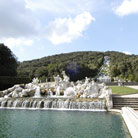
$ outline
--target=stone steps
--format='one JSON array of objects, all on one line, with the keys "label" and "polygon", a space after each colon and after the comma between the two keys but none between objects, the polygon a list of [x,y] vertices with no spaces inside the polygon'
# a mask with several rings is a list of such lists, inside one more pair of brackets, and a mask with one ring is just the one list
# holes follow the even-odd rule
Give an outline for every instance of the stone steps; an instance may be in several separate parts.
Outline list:
[{"label": "stone steps", "polygon": [[136,97],[137,98],[133,97],[127,97],[113,96],[113,108],[116,109],[121,109],[123,107],[130,107],[134,109],[138,110],[138,98]]},{"label": "stone steps", "polygon": [[115,103],[115,105],[136,105],[137,107],[138,103]]},{"label": "stone steps", "polygon": [[117,109],[121,109],[123,107],[128,107],[132,108],[136,110],[138,110],[138,107],[130,106],[115,106],[112,108]]}]

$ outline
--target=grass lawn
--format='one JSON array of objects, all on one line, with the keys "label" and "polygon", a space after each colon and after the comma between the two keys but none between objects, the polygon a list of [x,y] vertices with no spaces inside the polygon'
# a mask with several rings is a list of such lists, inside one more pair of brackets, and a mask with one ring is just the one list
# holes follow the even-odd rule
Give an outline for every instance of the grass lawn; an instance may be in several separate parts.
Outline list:
[{"label": "grass lawn", "polygon": [[131,88],[130,88],[123,86],[124,87],[118,86],[110,86],[108,87],[112,89],[112,93],[114,94],[121,95],[133,94],[138,93],[138,90]]}]

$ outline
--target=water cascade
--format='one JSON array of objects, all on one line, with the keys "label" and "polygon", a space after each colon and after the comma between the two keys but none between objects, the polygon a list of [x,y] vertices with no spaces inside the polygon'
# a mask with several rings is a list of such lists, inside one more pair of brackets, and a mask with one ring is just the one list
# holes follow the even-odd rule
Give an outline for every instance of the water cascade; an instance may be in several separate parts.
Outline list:
[{"label": "water cascade", "polygon": [[1,92],[0,93],[0,108],[6,108],[19,109],[17,108],[24,109],[56,109],[65,110],[63,109],[70,110],[103,110],[112,108],[112,91],[104,84],[98,84],[89,78],[86,77],[84,83],[83,81],[71,82],[69,81],[69,77],[64,73],[66,72],[62,72],[63,78],[63,80],[58,74],[55,78],[54,76],[55,82],[38,83],[40,81],[36,78],[33,79],[32,83],[27,84],[25,85],[21,84],[19,85],[15,85],[11,88],[8,89]]},{"label": "water cascade", "polygon": [[11,108],[28,109],[32,108],[33,109],[37,108],[40,109],[77,109],[98,110],[104,110],[105,108],[105,103],[104,99],[91,101],[85,101],[83,98],[82,101],[76,101],[73,99],[68,99],[48,98],[50,99],[42,98],[1,98],[0,101],[0,107],[3,108]]},{"label": "water cascade", "polygon": [[36,89],[34,96],[36,98],[40,98],[41,97],[40,92],[40,88],[41,87],[37,86]]},{"label": "water cascade", "polygon": [[104,61],[99,73],[98,76],[97,80],[100,82],[105,82],[103,83],[110,82],[111,82],[110,71],[109,67],[110,65],[110,57],[109,56],[105,56],[104,59]]}]

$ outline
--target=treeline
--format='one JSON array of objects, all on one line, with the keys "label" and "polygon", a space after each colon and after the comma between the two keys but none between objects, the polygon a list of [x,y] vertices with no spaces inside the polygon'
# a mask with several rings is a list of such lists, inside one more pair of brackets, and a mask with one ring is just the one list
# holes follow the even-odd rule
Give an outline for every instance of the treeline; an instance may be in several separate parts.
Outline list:
[{"label": "treeline", "polygon": [[18,67],[17,59],[16,57],[8,47],[1,43],[0,44],[0,76],[16,76],[17,74],[17,65]]},{"label": "treeline", "polygon": [[62,54],[51,56],[46,57],[39,59],[29,61],[25,61],[19,64],[17,71],[18,71],[18,75],[22,77],[29,76],[31,80],[33,77],[37,77],[43,81],[45,81],[47,77],[48,81],[53,81],[53,75],[61,74],[62,71],[65,70],[67,75],[69,76],[72,81],[80,80],[85,78],[86,76],[89,77],[95,78],[100,70],[100,68],[102,65],[104,60],[104,56],[110,56],[110,74],[112,78],[114,77],[118,77],[122,79],[134,81],[138,81],[138,56],[136,55],[127,55],[123,53],[111,51],[109,52],[93,52],[87,51],[89,52],[75,52],[66,54]]},{"label": "treeline", "polygon": [[45,57],[40,59],[29,61],[25,61],[21,63],[20,64],[18,68],[18,75],[23,77],[28,76],[32,79],[33,77],[37,77],[43,81],[45,81],[47,77],[48,81],[52,81],[53,79],[53,75],[61,74],[61,73],[64,69],[66,73],[70,78],[73,81],[84,79],[86,76],[89,77],[95,77],[98,73],[102,64],[103,64],[104,57],[104,53],[100,52],[73,52],[75,53],[62,54],[51,56]]},{"label": "treeline", "polygon": [[16,84],[25,83],[26,83],[30,82],[30,78],[26,76],[24,77],[19,77],[17,74],[17,70],[18,64],[17,59],[15,55],[13,53],[8,47],[1,43],[0,44],[0,90],[3,90],[8,88]]}]

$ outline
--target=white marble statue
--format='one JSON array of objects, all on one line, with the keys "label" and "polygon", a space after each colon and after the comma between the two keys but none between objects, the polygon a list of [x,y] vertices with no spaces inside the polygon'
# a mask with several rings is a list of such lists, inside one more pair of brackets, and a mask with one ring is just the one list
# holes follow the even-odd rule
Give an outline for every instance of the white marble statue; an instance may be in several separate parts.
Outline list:
[{"label": "white marble statue", "polygon": [[55,84],[55,86],[59,86],[60,80],[61,80],[59,75],[55,76],[57,77],[54,76]]},{"label": "white marble statue", "polygon": [[32,84],[37,85],[38,85],[39,81],[39,79],[37,78],[33,78],[32,82]]},{"label": "white marble statue", "polygon": [[69,82],[69,78],[65,73],[65,71],[62,71],[63,79],[63,81],[68,82]]}]

